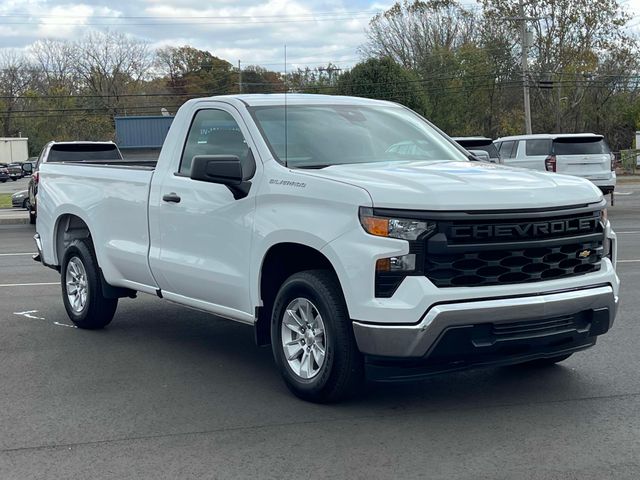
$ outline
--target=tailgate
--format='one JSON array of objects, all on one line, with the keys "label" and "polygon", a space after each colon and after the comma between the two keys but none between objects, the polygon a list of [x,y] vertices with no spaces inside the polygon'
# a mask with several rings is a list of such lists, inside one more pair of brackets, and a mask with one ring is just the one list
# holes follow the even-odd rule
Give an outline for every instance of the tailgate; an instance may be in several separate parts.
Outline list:
[{"label": "tailgate", "polygon": [[607,179],[611,174],[611,152],[601,136],[589,136],[587,137],[561,137],[554,140],[552,150],[556,158],[556,171],[560,173],[583,177],[592,180]]}]

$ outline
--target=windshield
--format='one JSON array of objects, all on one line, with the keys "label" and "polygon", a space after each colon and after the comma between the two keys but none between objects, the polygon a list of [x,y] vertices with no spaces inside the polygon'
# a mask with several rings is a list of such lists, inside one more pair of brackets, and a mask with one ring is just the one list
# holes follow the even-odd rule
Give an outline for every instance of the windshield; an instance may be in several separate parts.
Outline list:
[{"label": "windshield", "polygon": [[252,113],[275,158],[291,167],[306,168],[321,168],[333,165],[376,162],[416,160],[439,161],[444,160],[467,161],[465,155],[436,130],[414,113],[401,107],[389,106],[313,105],[296,105],[287,107],[286,132],[285,137],[285,106],[279,106],[253,107]]},{"label": "windshield", "polygon": [[607,145],[603,139],[599,137],[585,137],[581,138],[577,137],[569,137],[565,138],[559,138],[554,140],[554,153],[557,155],[578,155],[601,154],[611,153]]}]

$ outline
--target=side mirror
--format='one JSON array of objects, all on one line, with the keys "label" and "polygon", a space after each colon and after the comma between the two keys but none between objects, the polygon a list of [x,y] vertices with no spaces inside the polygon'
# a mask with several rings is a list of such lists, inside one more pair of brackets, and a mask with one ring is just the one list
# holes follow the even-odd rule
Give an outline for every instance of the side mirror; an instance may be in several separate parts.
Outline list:
[{"label": "side mirror", "polygon": [[243,169],[240,160],[237,156],[229,155],[198,155],[193,157],[191,165],[190,178],[194,180],[207,182],[225,185],[231,192],[236,200],[246,197],[251,189],[251,181],[243,181]]},{"label": "side mirror", "polygon": [[239,186],[242,182],[243,175],[241,162],[237,156],[227,155],[198,155],[193,157],[191,165],[190,178],[195,180],[221,184],[229,186]]},{"label": "side mirror", "polygon": [[30,163],[23,163],[22,166],[22,170],[27,173],[32,173],[32,164]]},{"label": "side mirror", "polygon": [[483,150],[468,150],[470,154],[480,161],[485,162],[491,163],[491,159],[490,158],[489,153]]}]

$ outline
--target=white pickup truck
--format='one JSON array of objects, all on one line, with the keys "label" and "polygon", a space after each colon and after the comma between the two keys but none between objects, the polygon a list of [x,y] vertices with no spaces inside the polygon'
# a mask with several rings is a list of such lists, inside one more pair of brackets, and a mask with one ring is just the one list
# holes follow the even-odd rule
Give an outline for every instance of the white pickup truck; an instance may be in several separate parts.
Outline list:
[{"label": "white pickup truck", "polygon": [[584,179],[477,162],[427,120],[395,103],[346,97],[303,95],[239,95],[190,100],[181,107],[171,127],[156,166],[102,162],[56,162],[41,165],[36,243],[39,252],[35,259],[61,272],[62,298],[70,319],[80,328],[96,329],[106,326],[115,314],[118,298],[144,292],[253,326],[258,345],[272,345],[275,360],[289,389],[302,398],[319,402],[334,401],[356,392],[364,379],[399,380],[477,366],[519,363],[552,364],[590,346],[612,326],[618,305],[619,280],[615,272],[616,237],[607,220],[605,202],[599,189]]}]

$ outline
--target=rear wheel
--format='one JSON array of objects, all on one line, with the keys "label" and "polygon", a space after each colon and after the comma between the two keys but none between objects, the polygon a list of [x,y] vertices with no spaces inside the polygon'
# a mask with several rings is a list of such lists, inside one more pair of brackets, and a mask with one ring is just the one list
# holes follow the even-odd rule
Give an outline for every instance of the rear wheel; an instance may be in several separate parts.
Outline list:
[{"label": "rear wheel", "polygon": [[363,358],[357,348],[346,306],[338,281],[330,271],[314,270],[297,273],[288,278],[278,292],[272,313],[271,332],[273,353],[286,385],[297,396],[305,400],[322,403],[337,401],[354,395],[364,380]]},{"label": "rear wheel", "polygon": [[23,208],[30,211],[29,199],[25,199],[23,202],[22,208]]},{"label": "rear wheel", "polygon": [[68,315],[72,322],[81,329],[101,329],[110,323],[116,311],[118,299],[104,298],[99,270],[92,245],[85,240],[78,239],[71,242],[65,252],[62,264],[61,277],[63,302]]}]

